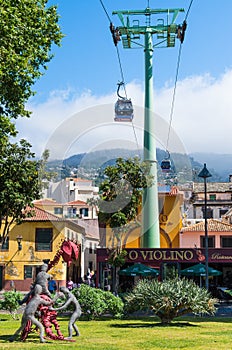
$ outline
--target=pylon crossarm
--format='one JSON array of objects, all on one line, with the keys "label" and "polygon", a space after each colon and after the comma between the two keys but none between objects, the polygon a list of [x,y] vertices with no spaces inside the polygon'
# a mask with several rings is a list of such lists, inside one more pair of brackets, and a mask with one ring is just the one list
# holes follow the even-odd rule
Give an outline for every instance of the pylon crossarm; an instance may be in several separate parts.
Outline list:
[{"label": "pylon crossarm", "polygon": [[[158,43],[155,44],[155,47],[175,47],[175,39],[176,37],[180,39],[181,43],[183,42],[184,34],[184,25],[178,25],[174,23],[179,13],[180,12],[184,12],[184,8],[170,9],[153,9],[147,8],[144,10],[121,10],[112,12],[113,15],[117,15],[122,25],[118,27],[118,28],[122,42],[124,48],[132,48],[132,44],[138,45],[138,43],[140,40],[140,35],[144,35],[148,33],[157,35]],[[134,15],[145,15],[145,23],[141,24],[140,25],[139,20],[132,20],[132,23],[130,23],[130,16]],[[161,15],[159,14],[168,15],[166,19],[158,18],[156,21],[155,25],[150,23],[150,19],[151,15]],[[169,15],[172,14],[171,22],[169,20]],[[162,45],[165,43],[166,41],[166,45]]]},{"label": "pylon crossarm", "polygon": [[175,23],[175,21],[179,13],[180,12],[184,12],[184,9],[175,9],[173,13],[173,15],[172,19],[171,24]]},{"label": "pylon crossarm", "polygon": [[119,16],[120,15],[149,15],[153,14],[170,13],[174,13],[176,17],[179,12],[185,12],[184,8],[170,9],[155,9],[147,8],[144,10],[121,10],[113,11],[112,14],[115,15],[115,14]]},{"label": "pylon crossarm", "polygon": [[127,34],[133,35],[140,34],[144,34],[148,32],[152,34],[160,34],[164,32],[177,33],[177,27],[179,27],[175,24],[170,24],[172,25],[166,25],[160,26],[162,25],[155,26],[145,27],[147,26],[132,27],[134,26],[128,27],[118,27],[119,30],[121,35],[129,35]]}]

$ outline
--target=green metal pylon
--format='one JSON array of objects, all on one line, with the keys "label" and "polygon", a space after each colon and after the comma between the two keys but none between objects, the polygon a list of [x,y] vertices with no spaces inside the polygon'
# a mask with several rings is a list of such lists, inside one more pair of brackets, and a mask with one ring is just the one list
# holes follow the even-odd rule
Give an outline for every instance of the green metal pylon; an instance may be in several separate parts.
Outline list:
[{"label": "green metal pylon", "polygon": [[[153,75],[152,71],[153,49],[160,47],[174,47],[176,37],[183,43],[186,26],[185,22],[181,25],[176,25],[175,21],[179,12],[184,12],[184,9],[152,9],[148,7],[144,10],[131,10],[113,11],[119,18],[122,25],[111,31],[113,35],[115,46],[121,38],[124,48],[131,48],[136,45],[144,47],[145,57],[145,100],[144,123],[144,160],[151,164],[150,173],[153,177],[153,185],[145,190],[143,197],[142,224],[143,226],[141,246],[145,248],[160,248],[159,218],[158,197],[157,168],[155,132],[156,130],[153,106]],[[156,21],[155,25],[151,24],[152,15],[160,16]],[[157,43],[153,46],[153,35],[157,35]],[[141,24],[137,16],[143,16],[143,23]],[[144,35],[144,43],[141,43],[141,35]]]}]

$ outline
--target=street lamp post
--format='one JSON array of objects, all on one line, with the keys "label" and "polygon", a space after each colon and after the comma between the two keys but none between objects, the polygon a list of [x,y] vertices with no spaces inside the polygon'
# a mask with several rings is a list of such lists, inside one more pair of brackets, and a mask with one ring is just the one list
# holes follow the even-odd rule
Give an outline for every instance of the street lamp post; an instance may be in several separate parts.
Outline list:
[{"label": "street lamp post", "polygon": [[204,211],[205,229],[205,263],[206,277],[206,281],[205,286],[208,291],[209,287],[209,282],[208,263],[208,235],[207,216],[207,178],[212,176],[206,167],[206,163],[204,163],[204,166],[200,173],[199,172],[198,177],[200,177],[204,179]]},{"label": "street lamp post", "polygon": [[20,235],[19,234],[16,238],[18,245],[18,249],[19,251],[22,250],[22,243],[21,245],[22,239],[23,237]]}]

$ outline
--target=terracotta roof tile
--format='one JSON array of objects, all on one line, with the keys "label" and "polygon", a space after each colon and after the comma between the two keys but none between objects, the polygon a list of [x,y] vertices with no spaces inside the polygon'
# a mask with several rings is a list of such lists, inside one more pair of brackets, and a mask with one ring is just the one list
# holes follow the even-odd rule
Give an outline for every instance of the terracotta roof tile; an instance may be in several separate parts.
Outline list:
[{"label": "terracotta roof tile", "polygon": [[[218,220],[212,219],[208,219],[207,222],[208,231],[221,232],[232,232],[232,225],[230,224],[224,223]],[[181,229],[181,232],[204,232],[205,230],[205,223],[203,220],[202,222],[185,227]]]},{"label": "terracotta roof tile", "polygon": [[72,201],[65,204],[66,205],[86,205],[86,202],[79,200],[75,200],[77,201]]},{"label": "terracotta roof tile", "polygon": [[36,200],[32,203],[36,206],[37,205],[53,205],[51,206],[57,205],[61,205],[61,204],[57,202],[57,201],[50,198],[46,198],[44,199]]},{"label": "terracotta roof tile", "polygon": [[89,182],[87,183],[92,183],[92,180],[85,179],[81,178],[66,178],[66,182],[67,181],[73,180],[75,182],[87,182],[85,183]]},{"label": "terracotta roof tile", "polygon": [[172,196],[176,195],[180,192],[179,191],[177,186],[172,186],[170,190],[169,195]]},{"label": "terracotta roof tile", "polygon": [[32,216],[31,217],[27,217],[22,220],[24,221],[62,221],[64,220],[59,217],[44,210],[37,207],[33,207],[33,208],[28,207],[25,211],[27,213],[32,212]]}]

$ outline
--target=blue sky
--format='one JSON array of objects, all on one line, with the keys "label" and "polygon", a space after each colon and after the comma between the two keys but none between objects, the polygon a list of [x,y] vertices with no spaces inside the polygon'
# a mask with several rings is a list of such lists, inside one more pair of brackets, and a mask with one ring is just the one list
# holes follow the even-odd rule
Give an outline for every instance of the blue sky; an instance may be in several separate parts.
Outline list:
[{"label": "blue sky", "polygon": [[[50,0],[49,4],[57,4],[60,17],[60,25],[65,36],[61,48],[54,47],[53,52],[55,56],[49,64],[44,76],[35,84],[36,96],[29,101],[28,106],[33,112],[31,120],[17,122],[21,137],[27,137],[38,154],[42,151],[58,127],[74,114],[96,105],[115,103],[117,83],[121,78],[120,71],[116,50],[112,41],[109,29],[109,21],[103,9],[99,0]],[[232,112],[231,92],[232,84],[232,47],[231,43],[232,23],[231,19],[232,7],[232,2],[228,0],[217,1],[213,0],[193,0],[187,21],[187,28],[186,35],[182,50],[172,127],[182,142],[187,153],[204,151],[222,153],[232,153],[232,147],[230,141],[230,132]],[[176,41],[176,48],[155,49],[153,63],[154,85],[154,100],[155,112],[169,123],[170,109],[173,91],[179,47],[180,42]],[[143,106],[144,76],[144,54],[142,49],[125,50],[119,42],[119,51],[125,79],[130,96],[136,105]],[[120,24],[117,16],[111,16],[113,10],[132,9],[145,9],[147,5],[147,0],[120,0],[116,1],[104,0],[104,5],[113,22],[116,26]],[[191,1],[183,0],[150,0],[150,8],[183,8],[187,11]],[[175,22],[181,25],[186,15],[181,12]],[[79,142],[79,146],[75,151],[85,151],[85,146]]]}]

